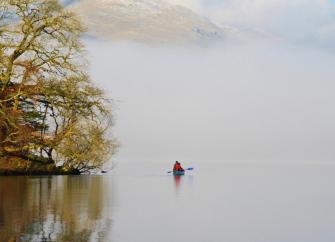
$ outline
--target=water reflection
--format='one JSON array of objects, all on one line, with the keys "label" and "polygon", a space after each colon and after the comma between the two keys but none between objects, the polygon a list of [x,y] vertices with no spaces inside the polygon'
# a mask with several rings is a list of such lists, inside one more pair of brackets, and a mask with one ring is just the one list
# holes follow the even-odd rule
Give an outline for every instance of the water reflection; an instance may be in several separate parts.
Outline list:
[{"label": "water reflection", "polygon": [[98,177],[84,177],[14,178],[0,177],[0,242],[17,241],[61,241],[75,242],[79,241],[128,242],[191,242],[218,241],[239,242],[244,241],[271,242],[279,241],[294,242],[298,241],[311,242],[335,242],[335,195],[333,191],[335,165],[234,165],[207,164],[197,168],[197,172],[187,172],[184,176],[178,177],[162,174],[165,165],[144,165],[140,163],[136,166],[132,164],[121,165],[110,175]]},{"label": "water reflection", "polygon": [[175,185],[177,192],[180,187],[181,180],[183,176],[174,175],[174,176]]},{"label": "water reflection", "polygon": [[104,241],[105,236],[111,225],[110,220],[102,217],[105,199],[104,194],[103,177],[96,176],[84,177],[41,177],[37,178],[19,177],[0,177],[0,235],[1,241],[88,241],[92,240],[97,241]]}]

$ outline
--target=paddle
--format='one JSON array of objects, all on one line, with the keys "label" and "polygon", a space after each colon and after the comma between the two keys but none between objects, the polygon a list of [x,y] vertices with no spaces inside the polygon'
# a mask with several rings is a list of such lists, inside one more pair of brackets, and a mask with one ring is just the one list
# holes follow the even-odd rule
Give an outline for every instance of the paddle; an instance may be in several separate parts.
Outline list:
[{"label": "paddle", "polygon": [[[186,170],[184,171],[189,170],[193,170],[195,168],[190,167],[183,170]],[[169,171],[166,173],[172,173],[174,171]]]}]

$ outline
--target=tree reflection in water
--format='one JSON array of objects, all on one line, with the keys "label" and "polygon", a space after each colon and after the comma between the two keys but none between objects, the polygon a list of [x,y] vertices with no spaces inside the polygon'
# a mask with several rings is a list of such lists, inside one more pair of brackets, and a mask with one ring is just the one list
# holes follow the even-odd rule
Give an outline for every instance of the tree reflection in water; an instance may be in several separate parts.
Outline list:
[{"label": "tree reflection in water", "polygon": [[60,176],[56,177],[37,177],[33,178],[25,177],[0,177],[0,235],[1,241],[98,241],[104,241],[105,236],[111,225],[111,221],[101,216],[103,211],[105,200],[104,194],[103,177],[99,176],[76,176],[72,177]]}]

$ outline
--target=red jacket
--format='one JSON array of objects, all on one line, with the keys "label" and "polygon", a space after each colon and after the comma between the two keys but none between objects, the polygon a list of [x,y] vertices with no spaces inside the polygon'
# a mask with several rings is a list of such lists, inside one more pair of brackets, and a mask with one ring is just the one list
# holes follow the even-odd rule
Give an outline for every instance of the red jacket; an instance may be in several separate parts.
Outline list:
[{"label": "red jacket", "polygon": [[174,166],[173,170],[176,171],[183,171],[184,170],[181,166],[180,164],[176,163]]}]

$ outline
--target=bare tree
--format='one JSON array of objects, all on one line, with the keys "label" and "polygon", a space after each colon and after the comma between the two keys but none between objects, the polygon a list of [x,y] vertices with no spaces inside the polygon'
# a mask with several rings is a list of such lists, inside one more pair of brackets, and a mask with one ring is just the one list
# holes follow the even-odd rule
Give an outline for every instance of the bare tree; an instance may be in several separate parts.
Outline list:
[{"label": "bare tree", "polygon": [[66,169],[77,169],[85,171],[101,166],[108,156],[116,151],[117,147],[115,140],[111,138],[109,130],[112,124],[112,114],[109,101],[105,96],[102,90],[94,86],[85,70],[87,66],[80,37],[84,30],[77,18],[70,12],[66,10],[55,0],[3,0],[0,4],[0,123],[0,153],[9,156],[19,156],[42,162],[61,165]]}]

